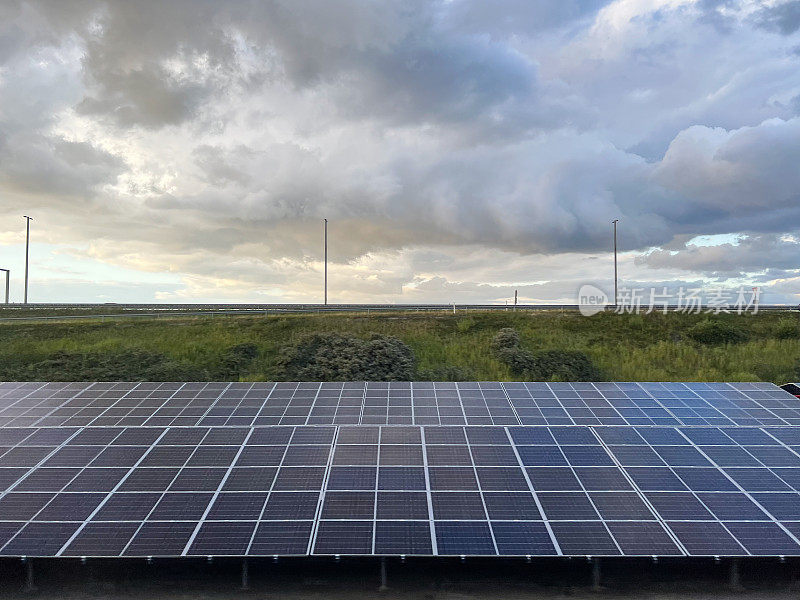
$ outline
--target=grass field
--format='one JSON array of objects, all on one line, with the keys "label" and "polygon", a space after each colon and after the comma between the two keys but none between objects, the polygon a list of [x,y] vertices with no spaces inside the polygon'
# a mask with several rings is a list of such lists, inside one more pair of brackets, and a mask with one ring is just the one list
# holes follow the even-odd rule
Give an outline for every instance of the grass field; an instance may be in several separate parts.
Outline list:
[{"label": "grass field", "polygon": [[[245,380],[271,380],[277,378],[275,363],[281,348],[309,332],[346,332],[363,338],[375,334],[397,336],[413,349],[420,372],[447,367],[458,369],[462,378],[480,380],[514,380],[507,367],[494,358],[489,343],[499,329],[511,326],[520,332],[524,347],[531,350],[548,349],[579,350],[588,354],[608,380],[633,380],[734,381],[765,380],[780,383],[800,378],[797,367],[800,356],[800,315],[795,312],[708,316],[680,314],[620,315],[607,313],[585,318],[575,312],[499,312],[432,313],[330,314],[172,318],[67,322],[0,323],[0,373],[6,379],[25,377],[18,374],[24,366],[44,360],[58,352],[105,353],[134,350],[164,353],[167,357],[203,367],[212,367],[226,348],[242,343],[256,343],[260,354],[241,377]],[[696,323],[709,318],[730,324],[744,333],[745,340],[734,344],[709,345],[693,341],[687,334]]]}]

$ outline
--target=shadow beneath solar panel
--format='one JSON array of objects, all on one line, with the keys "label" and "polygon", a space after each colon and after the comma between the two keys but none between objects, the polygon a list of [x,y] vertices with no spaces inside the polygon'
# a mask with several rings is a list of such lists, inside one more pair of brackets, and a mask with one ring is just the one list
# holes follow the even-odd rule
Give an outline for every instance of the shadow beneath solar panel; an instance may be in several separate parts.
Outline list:
[{"label": "shadow beneath solar panel", "polygon": [[203,598],[214,600],[233,596],[245,598],[329,598],[342,599],[372,597],[429,600],[528,598],[532,597],[623,598],[644,596],[657,600],[688,596],[692,598],[739,598],[749,596],[779,600],[798,597],[800,560],[754,559],[742,563],[741,574],[745,592],[736,595],[727,589],[727,565],[707,559],[650,561],[642,559],[603,560],[603,593],[590,592],[591,569],[588,561],[577,559],[509,560],[473,559],[428,559],[388,560],[388,591],[378,594],[379,570],[377,559],[348,559],[337,561],[330,559],[282,559],[276,563],[267,559],[251,559],[249,563],[249,591],[240,590],[241,561],[235,559],[195,560],[155,560],[149,564],[143,560],[95,559],[83,564],[77,559],[40,559],[34,562],[37,591],[32,594],[24,592],[25,572],[20,560],[0,559],[0,598],[166,598]]}]

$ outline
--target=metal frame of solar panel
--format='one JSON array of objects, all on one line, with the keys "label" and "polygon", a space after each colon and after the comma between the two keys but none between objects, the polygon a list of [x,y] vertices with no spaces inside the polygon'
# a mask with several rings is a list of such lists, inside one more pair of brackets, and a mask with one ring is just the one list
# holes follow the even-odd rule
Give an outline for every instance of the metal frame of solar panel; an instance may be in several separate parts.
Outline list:
[{"label": "metal frame of solar panel", "polygon": [[524,426],[361,426],[171,427],[0,427],[0,556],[304,556],[309,555],[538,556],[800,556],[800,427]]},{"label": "metal frame of solar panel", "polygon": [[258,383],[0,383],[0,426],[197,426],[334,425],[553,425],[770,426],[800,425],[800,404],[794,396],[770,383],[514,383],[488,382],[444,383],[416,382],[370,383]]}]

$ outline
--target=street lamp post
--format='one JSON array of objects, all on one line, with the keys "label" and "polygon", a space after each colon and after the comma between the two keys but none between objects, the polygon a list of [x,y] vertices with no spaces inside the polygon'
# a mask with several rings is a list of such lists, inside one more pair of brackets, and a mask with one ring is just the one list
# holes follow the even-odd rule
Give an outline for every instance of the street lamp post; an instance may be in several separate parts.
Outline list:
[{"label": "street lamp post", "polygon": [[25,263],[24,286],[24,304],[28,304],[28,292],[29,270],[29,253],[30,231],[30,222],[32,218],[26,215],[22,215],[26,220],[26,240]]},{"label": "street lamp post", "polygon": [[617,308],[618,302],[618,280],[617,257],[617,224],[620,219],[615,219],[611,222],[613,223],[614,243],[614,307]]},{"label": "street lamp post", "polygon": [[10,270],[8,269],[4,269],[0,268],[0,272],[1,271],[5,272],[5,304],[9,304],[9,286]]},{"label": "street lamp post", "polygon": [[324,218],[324,305],[328,305],[327,296],[327,290],[328,268],[327,261],[328,263],[328,251],[327,232],[328,220]]}]

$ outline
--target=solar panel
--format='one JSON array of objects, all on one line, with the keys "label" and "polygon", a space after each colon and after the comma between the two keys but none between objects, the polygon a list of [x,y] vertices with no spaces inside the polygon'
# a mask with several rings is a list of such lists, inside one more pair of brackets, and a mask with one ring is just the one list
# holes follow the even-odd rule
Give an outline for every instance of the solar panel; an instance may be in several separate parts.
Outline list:
[{"label": "solar panel", "polygon": [[[800,555],[800,439],[792,427],[615,425],[446,426],[436,423],[430,426],[166,426],[0,427],[5,450],[0,459],[0,556],[129,556],[432,555],[543,556]],[[503,387],[470,388],[472,400],[496,400]],[[208,388],[200,383],[190,390],[196,395]],[[141,391],[145,400],[158,386]]]},{"label": "solar panel", "polygon": [[[273,383],[0,383],[0,427],[102,427],[163,426],[242,427],[280,425],[586,425],[677,426],[716,427],[800,425],[800,400],[786,391],[769,383],[575,383],[485,382],[440,383],[423,382]],[[209,434],[204,429],[188,434],[187,441]],[[225,444],[233,440],[228,437],[217,443]],[[190,443],[216,443],[208,440]]]}]

